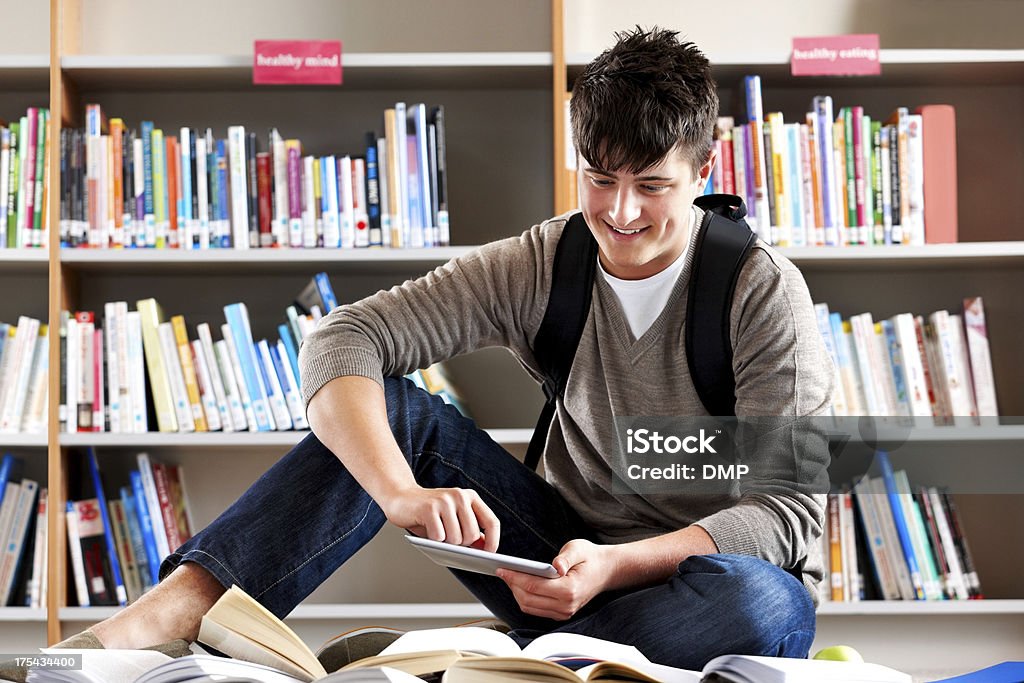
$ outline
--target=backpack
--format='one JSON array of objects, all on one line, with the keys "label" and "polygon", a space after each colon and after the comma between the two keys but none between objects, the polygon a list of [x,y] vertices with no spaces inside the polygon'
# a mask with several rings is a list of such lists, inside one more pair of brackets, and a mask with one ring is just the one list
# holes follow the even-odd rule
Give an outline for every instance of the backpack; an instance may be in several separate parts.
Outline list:
[{"label": "backpack", "polygon": [[[746,209],[740,197],[726,193],[699,196],[693,203],[706,212],[694,248],[694,256],[688,291],[685,331],[685,348],[690,374],[701,402],[712,416],[735,416],[735,379],[732,368],[732,350],[729,328],[731,306],[737,278],[757,237],[744,220]],[[543,320],[534,342],[534,354],[545,378],[542,386],[546,400],[528,448],[524,463],[533,470],[539,464],[558,397],[564,395],[568,377],[589,312],[598,251],[597,244],[581,214],[577,213],[567,221],[554,256],[551,294]]]}]

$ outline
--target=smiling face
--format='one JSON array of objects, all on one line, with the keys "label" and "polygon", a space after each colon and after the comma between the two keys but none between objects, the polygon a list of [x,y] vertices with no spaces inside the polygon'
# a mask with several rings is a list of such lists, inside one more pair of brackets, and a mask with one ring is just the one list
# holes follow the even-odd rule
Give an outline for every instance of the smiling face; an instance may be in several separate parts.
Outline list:
[{"label": "smiling face", "polygon": [[688,157],[677,148],[671,151],[657,163],[637,173],[600,169],[580,158],[579,190],[582,213],[598,244],[600,261],[606,272],[620,279],[635,280],[649,277],[665,269],[683,253],[689,241],[692,202],[702,192],[715,160],[713,154],[696,174]]}]

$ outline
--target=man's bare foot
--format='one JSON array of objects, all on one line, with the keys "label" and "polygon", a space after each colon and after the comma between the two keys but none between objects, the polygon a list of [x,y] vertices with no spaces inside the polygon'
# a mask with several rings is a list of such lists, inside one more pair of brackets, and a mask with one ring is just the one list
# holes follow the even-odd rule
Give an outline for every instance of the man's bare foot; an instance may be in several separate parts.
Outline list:
[{"label": "man's bare foot", "polygon": [[198,636],[201,618],[226,589],[212,575],[196,563],[184,563],[178,567],[159,584],[150,590],[137,601],[112,617],[93,626],[91,630],[106,649],[135,649],[153,646],[179,639],[194,642]]}]

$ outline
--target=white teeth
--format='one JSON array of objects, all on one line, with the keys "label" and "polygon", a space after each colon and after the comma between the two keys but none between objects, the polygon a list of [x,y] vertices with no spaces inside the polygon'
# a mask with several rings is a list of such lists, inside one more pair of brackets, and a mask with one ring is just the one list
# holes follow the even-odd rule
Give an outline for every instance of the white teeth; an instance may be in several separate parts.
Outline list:
[{"label": "white teeth", "polygon": [[626,235],[630,235],[635,234],[641,231],[643,229],[627,230],[622,230],[612,227],[615,232]]}]

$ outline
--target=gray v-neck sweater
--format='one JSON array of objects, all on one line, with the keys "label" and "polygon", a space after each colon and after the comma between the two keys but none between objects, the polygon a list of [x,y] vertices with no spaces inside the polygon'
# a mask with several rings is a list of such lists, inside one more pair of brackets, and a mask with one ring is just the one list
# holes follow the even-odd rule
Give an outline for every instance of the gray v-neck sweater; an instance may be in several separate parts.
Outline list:
[{"label": "gray v-neck sweater", "polygon": [[[604,278],[595,277],[593,301],[567,384],[548,435],[544,458],[546,477],[607,543],[621,543],[661,535],[696,523],[708,532],[721,552],[754,555],[786,569],[798,569],[813,598],[823,573],[819,539],[823,528],[825,496],[794,491],[775,495],[736,490],[732,494],[689,496],[684,493],[613,494],[610,463],[619,446],[614,416],[707,415],[692,385],[684,349],[685,307],[692,255],[688,259],[662,313],[641,337],[634,340],[616,295]],[[532,348],[550,293],[553,257],[568,215],[539,224],[519,236],[488,244],[423,276],[329,313],[302,345],[299,357],[305,403],[327,382],[341,375],[360,375],[382,382],[383,376],[399,375],[488,345],[508,347],[533,377],[541,378]],[[824,414],[831,403],[833,367],[819,334],[808,289],[796,266],[759,241],[742,269],[734,296],[731,319],[738,416],[797,417]]]}]

